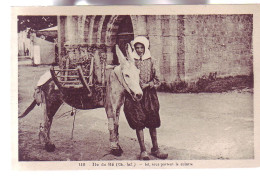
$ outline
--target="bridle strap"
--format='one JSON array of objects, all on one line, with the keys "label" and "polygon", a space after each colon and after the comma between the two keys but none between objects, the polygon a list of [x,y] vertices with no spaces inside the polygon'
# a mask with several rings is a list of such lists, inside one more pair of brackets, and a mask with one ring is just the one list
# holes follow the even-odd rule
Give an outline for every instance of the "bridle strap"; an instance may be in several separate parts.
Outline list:
[{"label": "bridle strap", "polygon": [[121,75],[123,79],[124,83],[131,93],[131,91],[132,91],[127,83],[126,84],[125,78],[122,72],[121,71]]}]

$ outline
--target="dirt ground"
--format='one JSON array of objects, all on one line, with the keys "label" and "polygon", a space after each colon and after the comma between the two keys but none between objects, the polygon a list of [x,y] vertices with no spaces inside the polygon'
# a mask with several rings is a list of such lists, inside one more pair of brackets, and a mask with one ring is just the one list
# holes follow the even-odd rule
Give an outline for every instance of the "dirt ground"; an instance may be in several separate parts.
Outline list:
[{"label": "dirt ground", "polygon": [[[182,94],[166,93],[158,93],[161,107],[160,113],[162,124],[158,131],[158,141],[161,149],[169,154],[168,160],[186,160],[245,159],[252,159],[254,156],[254,144],[253,93],[249,90],[245,90],[219,93]],[[41,106],[37,106],[25,117],[19,120],[18,132],[19,142],[19,161],[63,161],[96,160],[137,160],[140,152],[138,142],[134,131],[128,126],[123,112],[121,111],[119,132],[120,136],[120,144],[124,152],[120,158],[109,154],[109,136],[107,126],[107,120],[104,108],[95,109],[86,111],[82,110],[77,111],[73,136],[71,140],[73,121],[73,117],[70,115],[71,107],[66,104],[63,104],[54,118],[51,130],[51,138],[57,149],[53,152],[48,152],[44,150],[44,145],[39,143],[38,135],[40,122],[43,124],[43,115]],[[19,66],[18,77],[18,114],[21,114],[29,105],[32,102],[34,89],[39,78],[46,70],[49,70],[49,66],[40,66],[36,67],[28,66]],[[145,139],[148,152],[150,152],[151,142],[147,128],[145,131]],[[150,156],[151,160],[157,158]]]}]

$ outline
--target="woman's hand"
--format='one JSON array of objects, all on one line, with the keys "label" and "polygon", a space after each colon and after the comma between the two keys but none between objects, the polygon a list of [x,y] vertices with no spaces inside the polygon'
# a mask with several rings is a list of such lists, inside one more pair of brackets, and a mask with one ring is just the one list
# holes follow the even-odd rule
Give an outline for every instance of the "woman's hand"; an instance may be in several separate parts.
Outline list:
[{"label": "woman's hand", "polygon": [[154,82],[152,81],[147,84],[151,87],[149,88],[152,88],[154,87]]},{"label": "woman's hand", "polygon": [[142,87],[140,88],[144,89],[150,86],[149,83],[144,83],[139,85]]}]

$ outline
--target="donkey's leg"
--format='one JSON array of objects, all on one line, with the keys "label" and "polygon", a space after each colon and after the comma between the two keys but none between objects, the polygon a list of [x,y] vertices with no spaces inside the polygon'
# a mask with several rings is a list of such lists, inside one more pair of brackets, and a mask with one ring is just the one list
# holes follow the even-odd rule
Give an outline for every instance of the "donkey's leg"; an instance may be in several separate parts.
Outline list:
[{"label": "donkey's leg", "polygon": [[44,129],[40,130],[40,134],[43,135],[45,143],[45,149],[49,152],[51,152],[55,150],[55,145],[51,142],[50,135],[50,131],[53,119],[53,117],[61,105],[62,104],[62,100],[59,97],[59,92],[54,90],[54,87],[50,87],[52,86],[48,87],[47,88],[44,92],[43,100],[44,118],[44,123],[43,128]]},{"label": "donkey's leg", "polygon": [[[108,118],[108,128],[110,136],[109,140],[110,142],[111,153],[116,156],[121,156],[121,155],[123,151],[119,145],[119,135],[118,131],[119,125],[119,116],[120,108],[122,104],[124,102],[118,102],[119,100],[117,101],[112,103],[107,103],[105,106],[106,111]],[[119,105],[120,107],[118,107]]]},{"label": "donkey's leg", "polygon": [[[116,119],[116,115],[113,113],[113,109],[111,104],[110,103],[106,103],[105,108],[107,115],[108,119],[108,123],[109,137],[111,153],[114,155],[119,156],[121,155],[117,153],[119,149],[118,142],[117,143],[118,139],[118,134],[115,134],[118,132],[118,128],[117,125],[119,124],[115,124]],[[116,129],[117,131],[117,132],[115,131]]]},{"label": "donkey's leg", "polygon": [[116,115],[116,119],[114,121],[114,132],[116,140],[117,145],[118,147],[118,151],[121,153],[119,154],[123,153],[123,151],[121,147],[120,148],[119,139],[119,131],[118,133],[119,127],[119,122],[120,108],[118,108]]},{"label": "donkey's leg", "polygon": [[61,100],[57,99],[58,100],[51,101],[47,101],[44,107],[44,129],[47,137],[45,143],[46,143],[46,147],[45,147],[48,152],[49,146],[51,151],[53,148],[50,147],[54,147],[55,150],[55,148],[54,144],[52,144],[50,137],[50,132],[53,119],[53,117],[56,113],[60,106],[61,106],[62,102]]},{"label": "donkey's leg", "polygon": [[114,114],[114,117],[110,118],[108,118],[109,122],[110,141],[110,143],[111,153],[116,156],[122,156],[120,155],[124,152],[123,151],[120,146],[119,143],[119,135],[118,130],[119,126],[119,112],[117,112],[118,114]]},{"label": "donkey's leg", "polygon": [[61,106],[62,102],[61,100],[57,100],[53,101],[48,101],[44,102],[44,106],[43,104],[44,110],[44,123],[43,130],[44,134],[43,134],[45,138],[45,149],[49,152],[51,152],[55,150],[55,145],[51,142],[50,135],[50,131],[53,119],[53,117],[57,111],[60,106]]},{"label": "donkey's leg", "polygon": [[116,116],[114,120],[114,130],[115,138],[118,145],[119,143],[119,131],[118,133],[119,125],[119,118],[120,110],[116,112]]},{"label": "donkey's leg", "polygon": [[106,100],[105,107],[106,112],[108,120],[108,124],[109,136],[110,145],[110,149],[113,150],[118,148],[116,141],[115,126],[115,118],[116,116],[113,111],[112,105],[110,100]]},{"label": "donkey's leg", "polygon": [[117,140],[117,136],[115,132],[115,127],[114,120],[116,120],[112,117],[109,117],[108,120],[108,125],[109,135],[110,147],[113,151],[113,149],[118,149]]},{"label": "donkey's leg", "polygon": [[119,112],[124,100],[124,90],[119,82],[113,71],[110,73],[109,80],[109,84],[107,85],[106,98],[105,107],[108,119],[108,128],[110,135],[110,143],[111,153],[116,156],[121,156],[122,152],[122,150],[119,145],[118,142],[118,128]]}]

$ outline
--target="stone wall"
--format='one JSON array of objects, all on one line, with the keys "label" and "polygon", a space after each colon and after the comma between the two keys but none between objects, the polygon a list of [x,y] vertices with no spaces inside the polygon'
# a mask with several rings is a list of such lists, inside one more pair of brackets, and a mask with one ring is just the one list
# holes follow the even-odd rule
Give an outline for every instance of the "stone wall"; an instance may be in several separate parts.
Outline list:
[{"label": "stone wall", "polygon": [[252,15],[188,15],[184,16],[185,36],[184,48],[185,56],[185,81],[196,80],[203,75],[207,75],[212,72],[217,72],[218,77],[242,75],[250,75],[253,71],[252,41],[253,24],[252,23],[253,19]]},{"label": "stone wall", "polygon": [[151,55],[158,60],[159,60],[160,68],[161,79],[162,81],[166,81],[170,83],[174,82],[178,77],[177,76],[177,16],[161,15],[150,15],[145,17],[148,19],[146,20],[147,24],[146,26],[147,28],[147,35],[150,41],[150,45]]},{"label": "stone wall", "polygon": [[161,15],[159,16],[146,16],[147,20],[146,19],[147,34],[151,43],[150,46],[151,52],[154,57],[160,60],[160,65],[161,79],[167,83],[173,83],[183,81],[188,82],[196,81],[200,78],[211,73],[217,73],[217,77],[233,76],[240,75],[250,75],[253,71],[252,39],[253,23],[253,15],[181,15],[175,16]]}]

